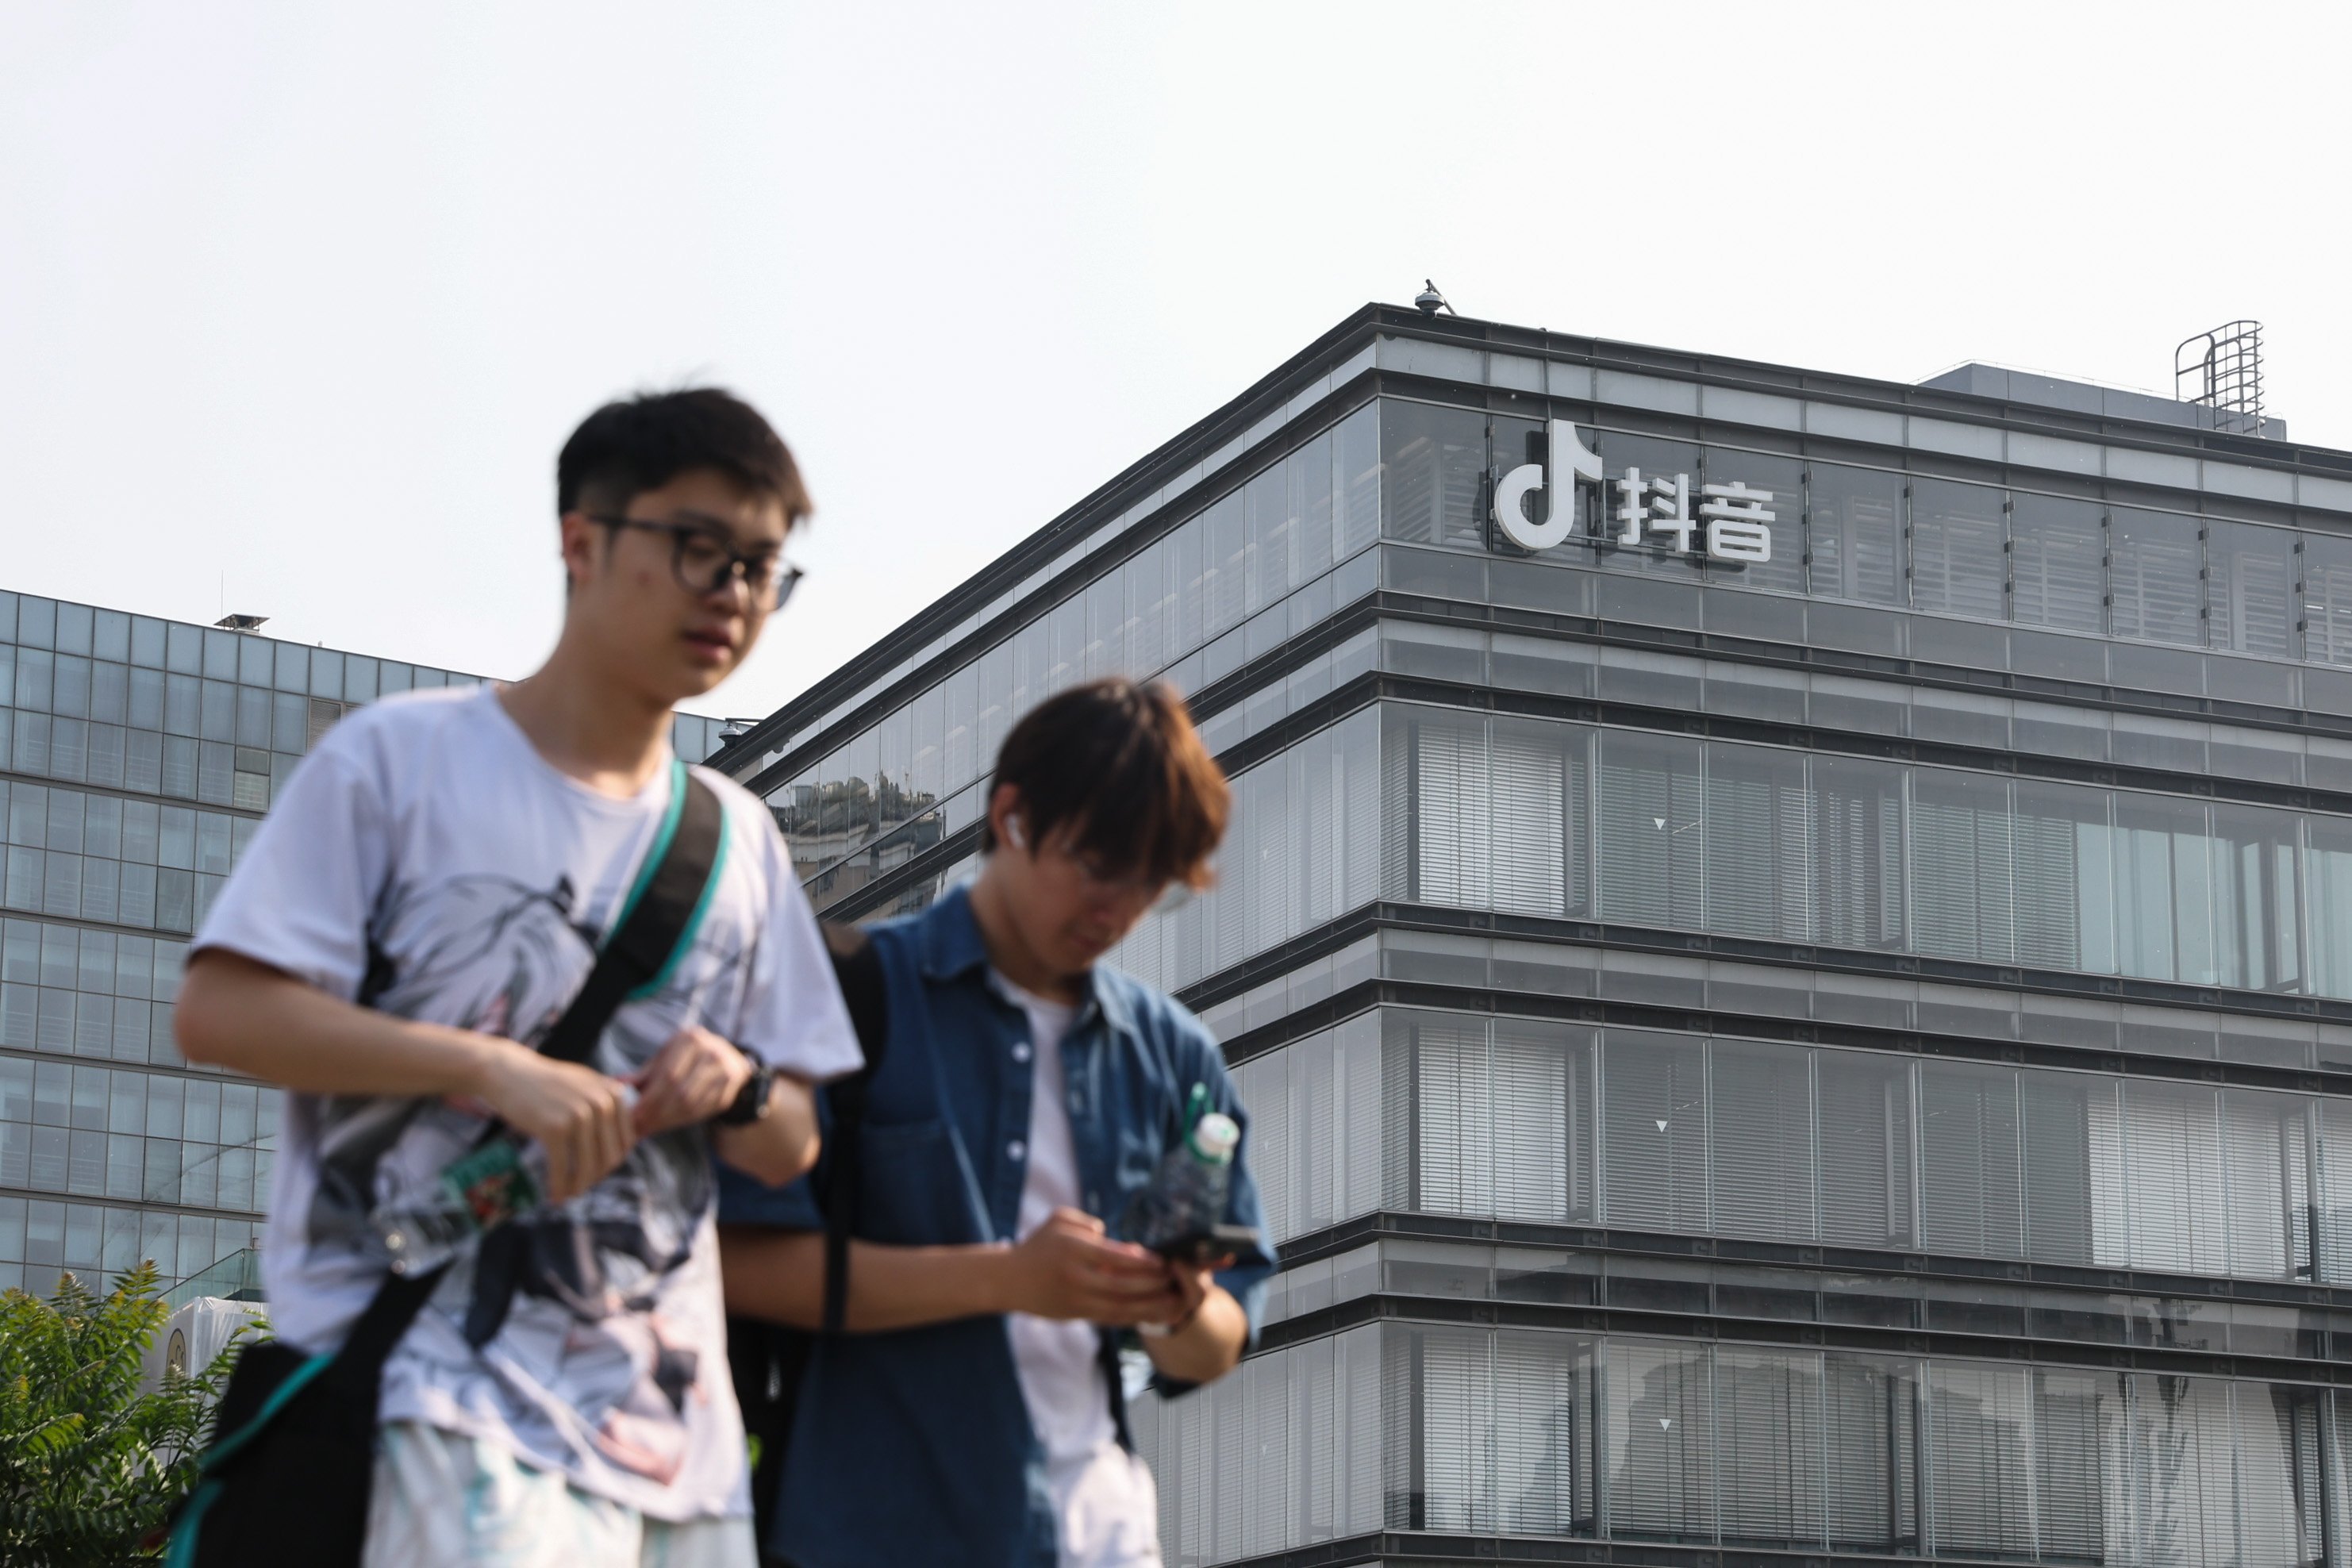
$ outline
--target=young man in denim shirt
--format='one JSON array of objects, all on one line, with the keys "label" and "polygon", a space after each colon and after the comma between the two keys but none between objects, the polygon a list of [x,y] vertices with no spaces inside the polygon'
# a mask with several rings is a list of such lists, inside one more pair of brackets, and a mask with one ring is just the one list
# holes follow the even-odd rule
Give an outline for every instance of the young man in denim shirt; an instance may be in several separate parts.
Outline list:
[{"label": "young man in denim shirt", "polygon": [[[1108,679],[1057,694],[1017,723],[997,761],[978,878],[919,914],[872,929],[887,991],[887,1045],[866,1094],[857,1223],[849,1251],[845,1336],[821,1342],[804,1374],[769,1548],[799,1568],[965,1563],[1026,1568],[1135,1568],[1160,1563],[1156,1496],[1150,1472],[1129,1448],[1112,1335],[1134,1328],[1163,1388],[1188,1388],[1232,1371],[1252,1338],[1271,1249],[1208,1268],[1171,1261],[1118,1237],[1127,1205],[1181,1138],[1193,1086],[1245,1129],[1231,1179],[1227,1223],[1262,1225],[1244,1112],[1207,1028],[1169,997],[1097,963],[1176,882],[1200,887],[1227,816],[1227,785],[1172,692]],[[825,1270],[821,1213],[806,1182],[772,1194],[738,1181],[721,1213],[730,1310],[808,1329],[820,1323]]]}]

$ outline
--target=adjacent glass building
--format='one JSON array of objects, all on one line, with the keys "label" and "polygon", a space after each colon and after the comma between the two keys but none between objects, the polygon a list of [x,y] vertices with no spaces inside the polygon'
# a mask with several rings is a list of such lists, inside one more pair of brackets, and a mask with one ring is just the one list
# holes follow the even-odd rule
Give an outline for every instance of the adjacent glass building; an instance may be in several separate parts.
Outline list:
[{"label": "adjacent glass building", "polygon": [[[59,1268],[109,1275],[150,1258],[184,1294],[251,1292],[258,1285],[252,1259],[269,1192],[278,1093],[182,1060],[172,1041],[171,1007],[190,935],[299,758],[346,711],[380,695],[420,688],[477,685],[475,676],[0,591],[0,1285],[47,1292]],[[681,754],[705,756],[720,742],[717,721],[680,715],[674,734]]]},{"label": "adjacent glass building", "polygon": [[[1147,920],[1116,961],[1179,994],[1215,1026],[1254,1116],[1252,1152],[1284,1255],[1262,1346],[1231,1379],[1137,1411],[1172,1564],[1859,1559],[2270,1565],[2352,1560],[2352,454],[2217,429],[2192,406],[1975,366],[1916,387],[1368,307],[727,748],[717,761],[772,801],[816,902],[836,919],[918,908],[971,864],[987,765],[1013,718],[1055,688],[1099,673],[1164,674],[1188,693],[1237,794],[1216,888]],[[1710,556],[1710,519],[1769,529],[1769,559]]]}]

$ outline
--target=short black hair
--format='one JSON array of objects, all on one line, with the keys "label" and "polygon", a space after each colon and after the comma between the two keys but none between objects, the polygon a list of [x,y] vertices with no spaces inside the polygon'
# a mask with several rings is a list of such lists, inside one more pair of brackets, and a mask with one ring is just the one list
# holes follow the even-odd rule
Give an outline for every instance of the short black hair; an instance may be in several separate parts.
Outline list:
[{"label": "short black hair", "polygon": [[[1193,727],[1183,700],[1168,685],[1113,678],[1073,687],[1047,699],[1013,725],[996,761],[992,784],[1017,786],[1032,849],[1066,825],[1074,829],[1076,850],[1095,857],[1114,871],[1202,888],[1210,881],[1209,858],[1223,837],[1231,797],[1226,778]],[[992,824],[982,818],[982,851],[997,849]]]},{"label": "short black hair", "polygon": [[718,470],[755,495],[772,497],[782,504],[789,529],[814,510],[790,451],[764,417],[747,403],[720,387],[690,387],[669,392],[646,393],[605,404],[583,421],[562,448],[557,466],[558,515],[578,510],[619,513],[637,495],[695,468]]}]

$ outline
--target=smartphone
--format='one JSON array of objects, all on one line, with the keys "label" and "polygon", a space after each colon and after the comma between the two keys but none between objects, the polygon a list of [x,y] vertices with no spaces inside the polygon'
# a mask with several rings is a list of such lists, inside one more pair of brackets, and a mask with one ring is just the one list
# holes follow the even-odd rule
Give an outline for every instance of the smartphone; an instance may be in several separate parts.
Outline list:
[{"label": "smartphone", "polygon": [[1197,1267],[1205,1266],[1226,1257],[1243,1257],[1260,1248],[1260,1234],[1255,1227],[1222,1223],[1206,1230],[1193,1231],[1156,1245],[1151,1249],[1168,1259]]}]

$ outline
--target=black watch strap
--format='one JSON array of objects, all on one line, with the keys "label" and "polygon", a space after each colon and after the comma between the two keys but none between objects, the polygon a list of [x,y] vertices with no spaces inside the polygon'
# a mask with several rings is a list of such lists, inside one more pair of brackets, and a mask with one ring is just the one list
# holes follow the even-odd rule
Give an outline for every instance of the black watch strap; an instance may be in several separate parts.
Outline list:
[{"label": "black watch strap", "polygon": [[731,1126],[749,1125],[761,1120],[765,1114],[776,1071],[772,1066],[754,1058],[752,1062],[752,1073],[733,1102],[714,1119],[719,1125]]}]

